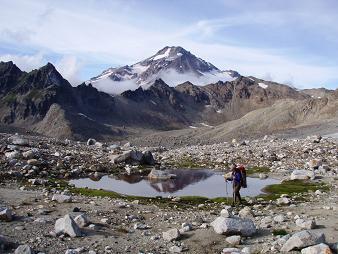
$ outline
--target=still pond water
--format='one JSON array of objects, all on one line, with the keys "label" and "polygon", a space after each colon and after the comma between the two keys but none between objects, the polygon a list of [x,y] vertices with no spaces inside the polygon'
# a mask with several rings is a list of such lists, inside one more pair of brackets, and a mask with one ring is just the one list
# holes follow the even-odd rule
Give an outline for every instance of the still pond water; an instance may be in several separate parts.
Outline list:
[{"label": "still pond water", "polygon": [[[73,180],[69,181],[77,187],[87,187],[91,189],[100,189],[117,192],[121,194],[150,197],[161,196],[166,197],[170,195],[173,196],[202,196],[210,198],[219,197],[232,196],[232,183],[228,182],[226,183],[223,176],[225,173],[208,170],[193,170],[186,169],[182,170],[170,170],[169,172],[176,175],[176,178],[162,181],[149,180],[146,176],[134,175],[110,176],[104,176],[99,180],[94,180],[87,178]],[[241,188],[241,196],[256,196],[262,193],[263,188],[268,185],[279,183],[279,181],[271,178],[261,180],[258,178],[247,177],[248,188]]]}]

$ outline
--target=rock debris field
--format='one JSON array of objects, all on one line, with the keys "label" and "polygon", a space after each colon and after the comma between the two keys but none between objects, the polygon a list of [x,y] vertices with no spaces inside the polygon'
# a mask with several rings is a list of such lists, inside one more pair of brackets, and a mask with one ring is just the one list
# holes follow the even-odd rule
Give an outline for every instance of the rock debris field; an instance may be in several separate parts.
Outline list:
[{"label": "rock debris field", "polygon": [[[0,134],[0,253],[14,253],[19,254],[40,253],[182,253],[301,253],[306,254],[337,253],[338,243],[337,189],[338,157],[337,142],[333,139],[314,136],[303,139],[279,139],[269,136],[255,140],[245,140],[202,146],[188,146],[172,149],[164,147],[134,147],[130,144],[101,143],[91,139],[86,142],[53,139],[37,136]],[[270,177],[281,180],[281,184],[266,187],[267,194],[256,197],[246,197],[242,204],[234,207],[230,206],[232,200],[225,198],[208,199],[201,197],[180,197],[156,198],[132,197],[102,190],[80,189],[68,184],[68,180],[85,177],[97,179],[105,175],[138,174],[164,177],[157,172],[165,172],[165,168],[206,168],[228,172],[228,165],[234,162],[246,165],[248,174],[263,179]]]}]

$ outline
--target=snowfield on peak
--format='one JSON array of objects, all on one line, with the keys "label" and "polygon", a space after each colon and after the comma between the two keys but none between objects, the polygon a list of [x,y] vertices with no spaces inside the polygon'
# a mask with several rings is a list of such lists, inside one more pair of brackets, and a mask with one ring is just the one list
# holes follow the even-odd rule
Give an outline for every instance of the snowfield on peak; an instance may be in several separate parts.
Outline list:
[{"label": "snowfield on peak", "polygon": [[165,52],[165,53],[158,55],[156,55],[156,56],[151,59],[153,60],[158,60],[162,58],[168,57],[171,50],[170,46]]},{"label": "snowfield on peak", "polygon": [[170,86],[174,86],[188,81],[195,85],[201,86],[220,81],[231,81],[236,79],[233,71],[222,71],[210,63],[192,54],[181,47],[165,47],[149,58],[132,65],[115,68],[110,68],[104,71],[99,75],[90,79],[87,83],[92,83],[92,85],[101,91],[111,94],[119,94],[127,90],[134,90],[141,86],[142,88],[147,89],[154,83],[156,79],[161,79]]}]

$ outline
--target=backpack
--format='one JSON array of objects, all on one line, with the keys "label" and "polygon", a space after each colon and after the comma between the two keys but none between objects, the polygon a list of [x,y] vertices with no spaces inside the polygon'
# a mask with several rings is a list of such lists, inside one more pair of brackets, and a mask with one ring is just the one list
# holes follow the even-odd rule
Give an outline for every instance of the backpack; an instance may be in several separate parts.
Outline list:
[{"label": "backpack", "polygon": [[237,168],[240,170],[242,178],[241,176],[241,187],[243,188],[247,188],[247,183],[246,170],[244,166],[245,165],[239,165]]}]

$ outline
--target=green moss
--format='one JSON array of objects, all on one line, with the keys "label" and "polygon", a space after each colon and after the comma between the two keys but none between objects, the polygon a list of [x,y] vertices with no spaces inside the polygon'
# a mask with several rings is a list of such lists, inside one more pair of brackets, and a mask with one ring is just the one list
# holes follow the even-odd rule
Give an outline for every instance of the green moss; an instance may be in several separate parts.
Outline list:
[{"label": "green moss", "polygon": [[248,168],[246,172],[247,172],[247,175],[252,175],[262,173],[268,173],[270,172],[270,168],[266,167],[261,167],[256,166]]},{"label": "green moss", "polygon": [[284,181],[280,184],[275,184],[267,186],[262,190],[267,193],[259,196],[260,197],[266,200],[273,200],[278,198],[283,194],[293,195],[299,193],[304,193],[310,191],[314,191],[318,190],[327,191],[329,188],[326,184],[322,183],[318,183],[302,180],[290,180],[288,181]]},{"label": "green moss", "polygon": [[286,230],[282,229],[274,229],[272,233],[274,236],[280,235],[283,236],[288,234],[288,232]]},{"label": "green moss", "polygon": [[119,198],[123,198],[124,196],[118,193],[111,191],[100,190],[83,188],[72,188],[70,191],[75,194],[78,194],[86,196],[98,197],[102,197]]}]

